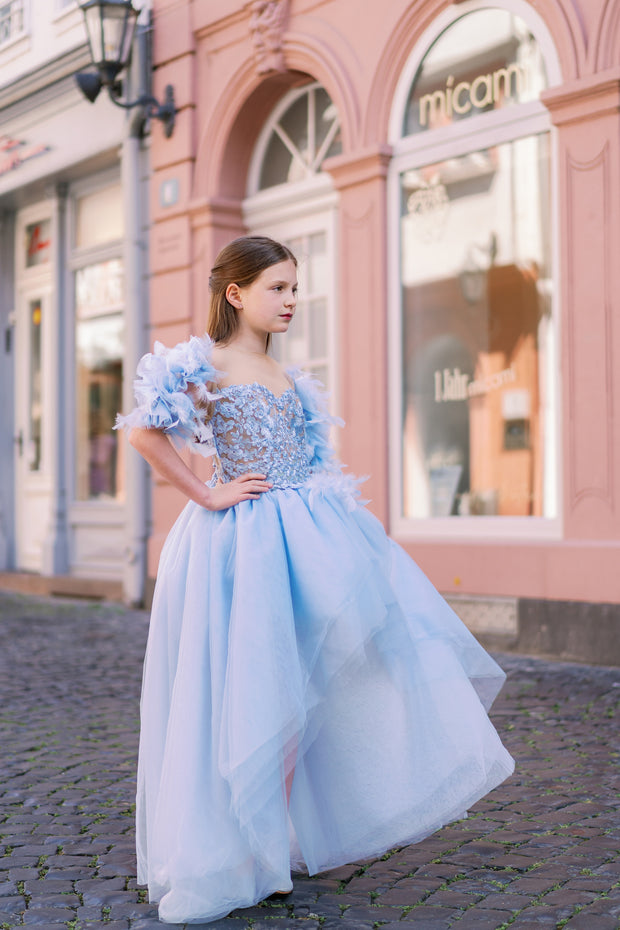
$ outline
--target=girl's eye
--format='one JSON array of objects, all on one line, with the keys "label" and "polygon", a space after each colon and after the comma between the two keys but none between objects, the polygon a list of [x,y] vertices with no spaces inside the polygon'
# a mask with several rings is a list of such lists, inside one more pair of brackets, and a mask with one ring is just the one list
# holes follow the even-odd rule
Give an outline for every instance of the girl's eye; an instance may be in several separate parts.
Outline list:
[{"label": "girl's eye", "polygon": [[282,286],[280,285],[275,285],[273,289],[277,291],[281,291],[282,290]]}]

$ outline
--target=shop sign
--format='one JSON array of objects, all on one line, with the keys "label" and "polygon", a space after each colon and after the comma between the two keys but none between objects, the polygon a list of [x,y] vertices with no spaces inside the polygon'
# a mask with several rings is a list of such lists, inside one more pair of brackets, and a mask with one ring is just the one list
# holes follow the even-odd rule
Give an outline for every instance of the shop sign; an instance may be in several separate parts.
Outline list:
[{"label": "shop sign", "polygon": [[526,68],[516,63],[512,63],[493,72],[480,74],[471,81],[461,81],[455,85],[455,76],[449,75],[444,89],[438,89],[421,96],[419,102],[419,123],[421,127],[444,125],[456,116],[464,116],[474,109],[483,110],[490,106],[501,106],[505,100],[512,98],[522,100],[528,89],[528,73]]},{"label": "shop sign", "polygon": [[51,223],[49,219],[44,220],[31,224],[26,227],[26,267],[33,267],[44,263],[50,260],[51,254]]},{"label": "shop sign", "polygon": [[30,144],[25,140],[19,140],[7,135],[0,135],[0,176],[18,168],[24,163],[49,151],[51,147],[41,144]]}]

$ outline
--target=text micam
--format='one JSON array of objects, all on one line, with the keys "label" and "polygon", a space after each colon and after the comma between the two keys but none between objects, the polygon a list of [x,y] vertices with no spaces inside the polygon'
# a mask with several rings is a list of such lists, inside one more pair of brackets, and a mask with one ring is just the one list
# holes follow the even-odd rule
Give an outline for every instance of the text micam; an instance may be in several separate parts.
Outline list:
[{"label": "text micam", "polygon": [[461,81],[455,85],[455,78],[451,74],[447,79],[445,89],[439,89],[421,96],[419,103],[419,122],[421,126],[435,126],[443,120],[452,119],[454,114],[465,115],[474,108],[482,110],[492,104],[496,105],[506,98],[515,97],[519,100],[527,89],[527,69],[513,62],[506,67],[499,68],[495,72],[479,75],[472,81]]}]

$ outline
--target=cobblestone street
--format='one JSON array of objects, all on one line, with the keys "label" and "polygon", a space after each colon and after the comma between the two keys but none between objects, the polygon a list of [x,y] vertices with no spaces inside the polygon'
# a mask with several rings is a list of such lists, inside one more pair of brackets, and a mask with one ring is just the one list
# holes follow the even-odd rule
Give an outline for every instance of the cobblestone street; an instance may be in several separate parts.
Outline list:
[{"label": "cobblestone street", "polygon": [[[500,734],[517,761],[516,775],[475,806],[468,819],[451,825],[416,846],[398,849],[376,861],[357,863],[314,877],[296,876],[291,896],[258,906],[207,925],[218,930],[370,930],[381,926],[387,930],[533,930],[538,927],[572,930],[618,930],[620,926],[620,796],[618,726],[620,695],[620,670],[500,655],[509,680],[491,713]],[[145,613],[116,606],[30,598],[0,592],[0,929],[20,926],[149,930],[163,927],[144,890],[136,886],[133,810],[141,669],[148,619]]]}]

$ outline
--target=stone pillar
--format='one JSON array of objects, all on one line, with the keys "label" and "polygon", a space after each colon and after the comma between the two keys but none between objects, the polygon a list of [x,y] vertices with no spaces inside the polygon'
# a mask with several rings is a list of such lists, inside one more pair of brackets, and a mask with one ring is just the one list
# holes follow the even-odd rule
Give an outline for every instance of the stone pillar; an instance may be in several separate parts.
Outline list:
[{"label": "stone pillar", "polygon": [[[195,332],[192,319],[192,245],[188,206],[192,193],[195,151],[196,69],[191,0],[179,0],[173,4],[157,2],[153,9],[153,58],[154,64],[153,91],[158,100],[163,99],[166,85],[173,85],[177,110],[174,131],[170,138],[165,138],[162,123],[151,121],[150,245],[149,330],[147,341],[150,351],[156,339],[170,347]],[[147,575],[154,579],[163,542],[184,501],[182,495],[152,471],[152,529],[148,541]]]},{"label": "stone pillar", "polygon": [[0,210],[0,357],[2,361],[0,367],[0,389],[9,402],[2,405],[0,412],[0,472],[3,476],[3,482],[0,488],[0,571],[6,571],[13,567],[14,555],[14,507],[13,503],[15,484],[14,455],[14,359],[15,325],[14,302],[15,287],[14,276],[14,214]]},{"label": "stone pillar", "polygon": [[562,347],[562,396],[563,512],[564,534],[567,539],[617,540],[620,536],[620,419],[614,411],[620,396],[620,368],[614,363],[620,356],[620,184],[620,67],[546,91],[542,98],[557,129],[556,147],[558,171],[560,290],[559,300]]},{"label": "stone pillar", "polygon": [[341,403],[340,411],[347,425],[341,440],[341,456],[348,469],[358,474],[371,475],[362,490],[363,497],[371,499],[370,509],[387,525],[389,512],[388,497],[387,310],[386,180],[391,150],[383,145],[349,155],[336,156],[324,162],[323,169],[329,173],[339,194],[338,278],[337,295],[338,316],[338,371]]},{"label": "stone pillar", "polygon": [[67,305],[66,282],[67,278],[66,227],[67,183],[56,185],[52,241],[56,243],[54,267],[54,304],[52,310],[54,325],[49,328],[53,342],[51,355],[55,369],[52,374],[52,382],[55,386],[55,395],[46,406],[50,418],[49,427],[52,433],[52,475],[53,485],[49,526],[43,543],[42,558],[42,573],[47,576],[68,574],[70,564],[69,551],[66,450],[67,420],[67,348]]}]

